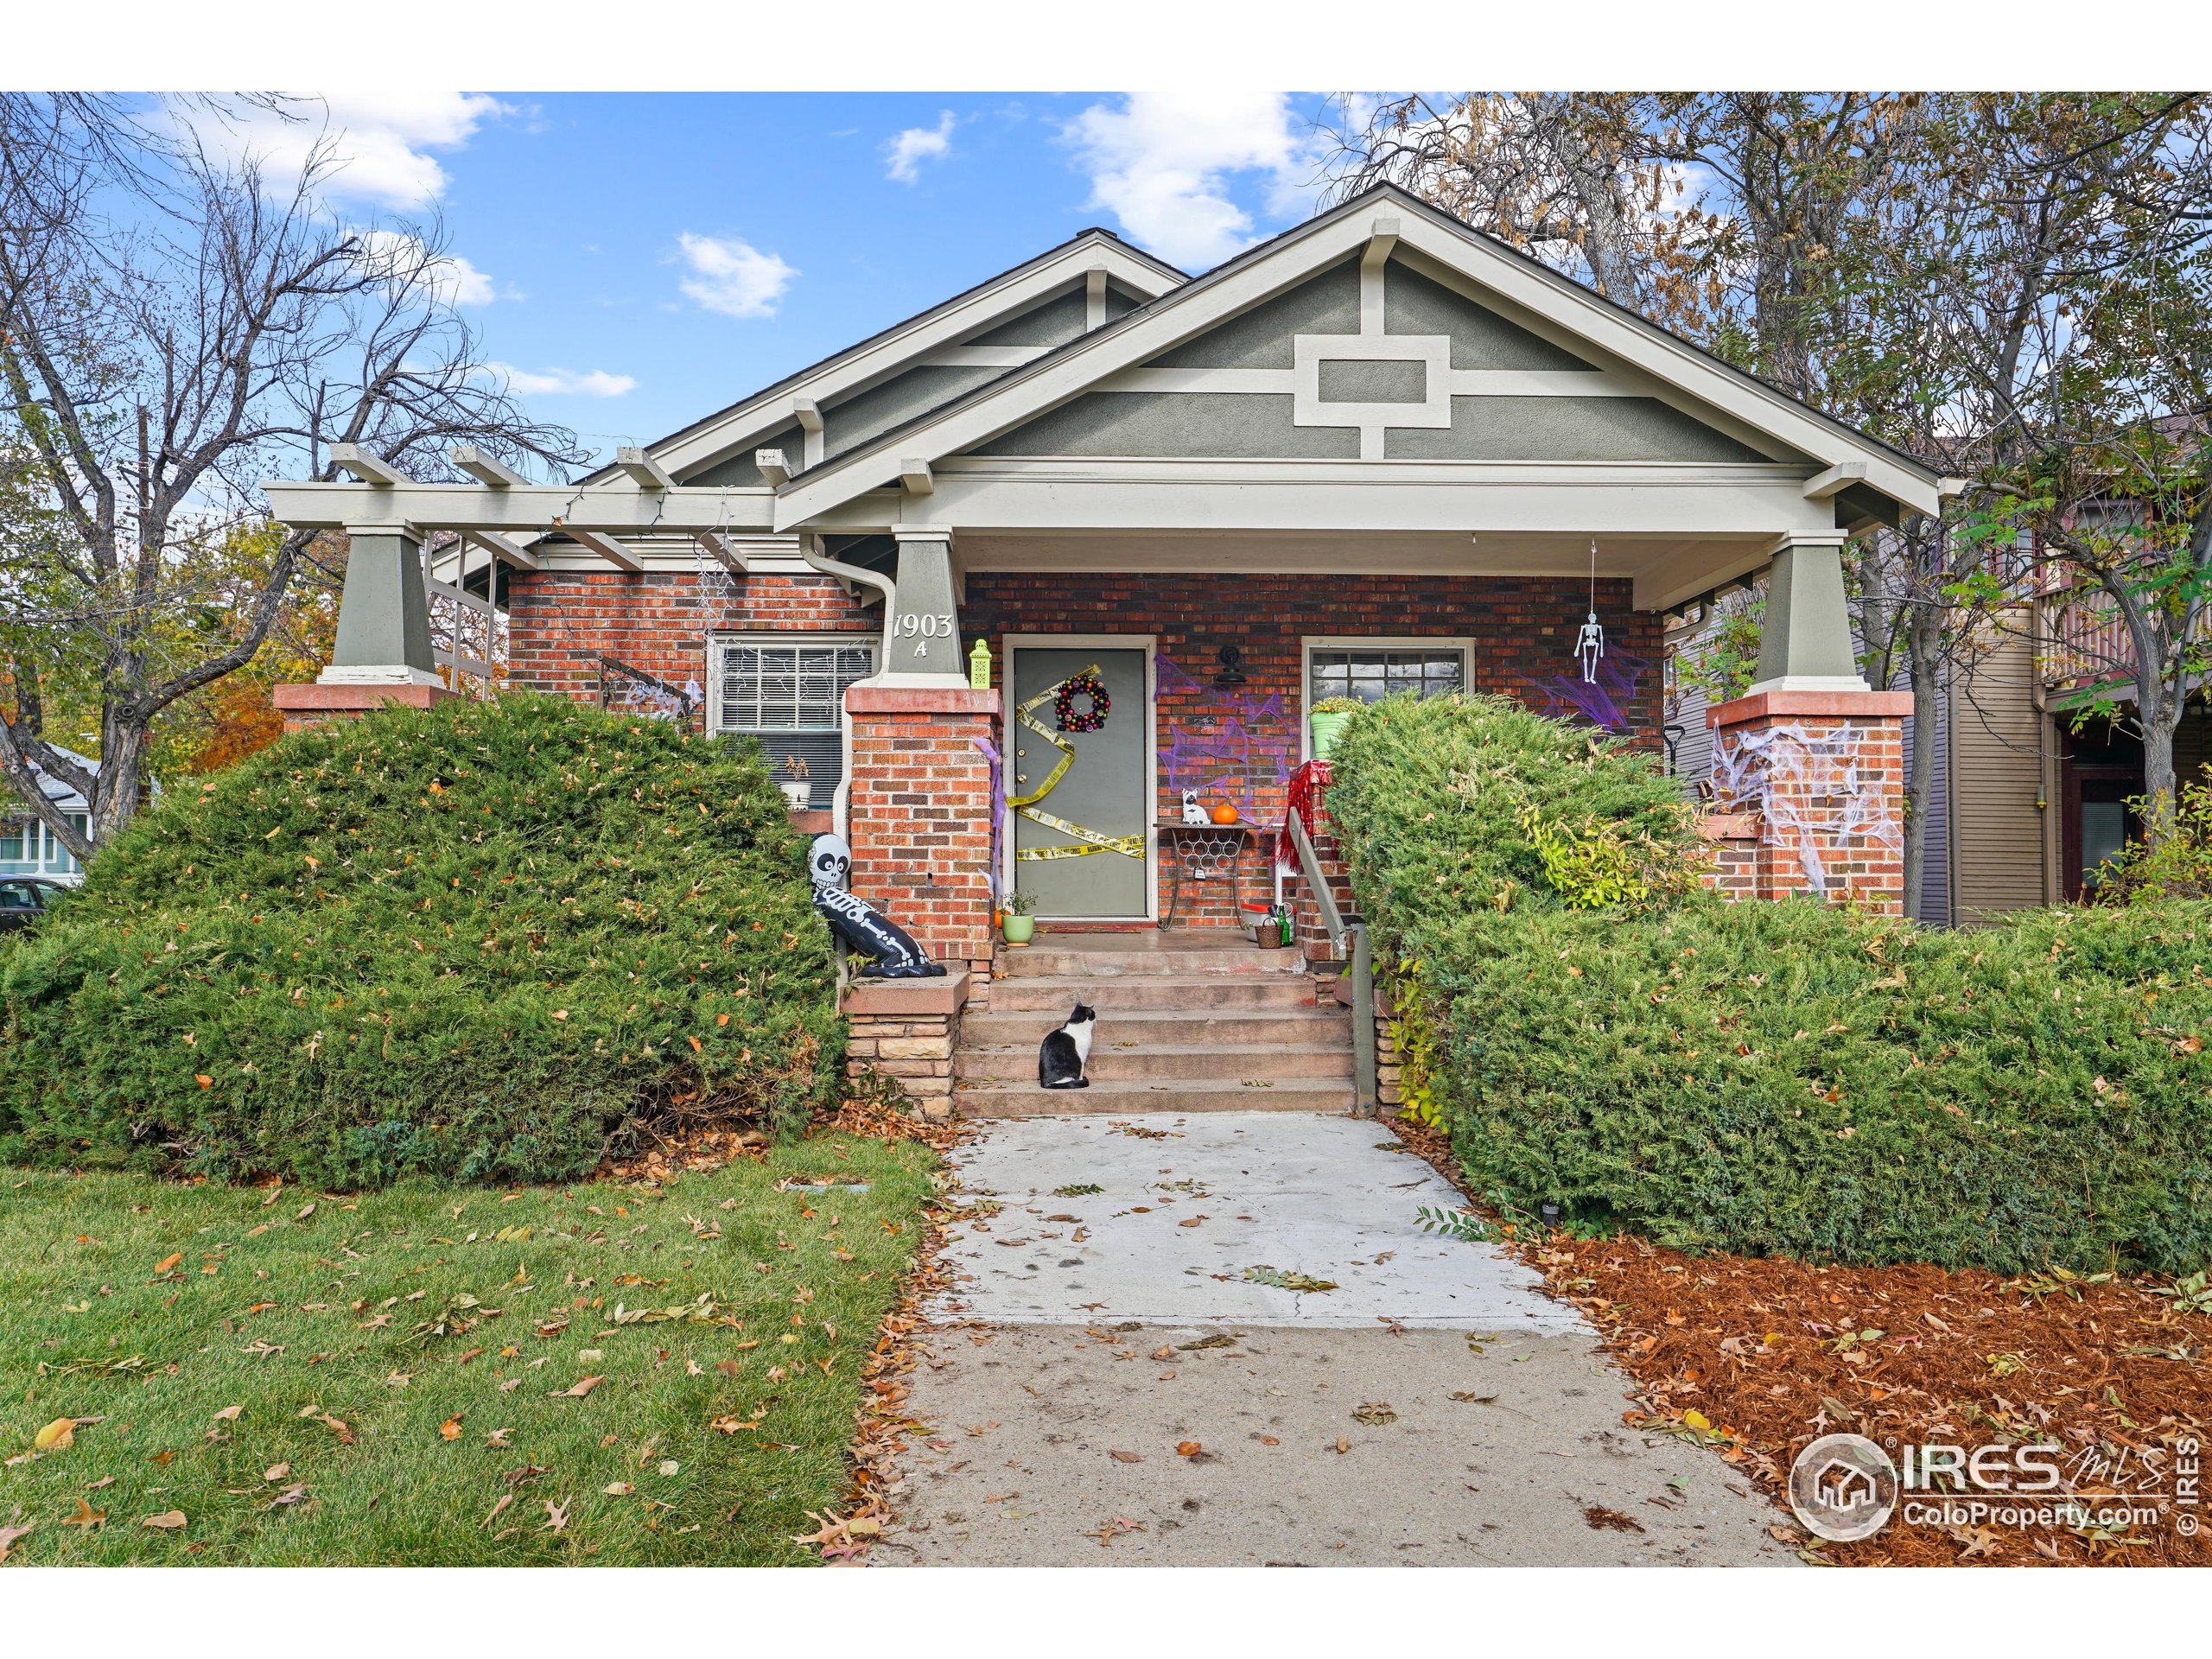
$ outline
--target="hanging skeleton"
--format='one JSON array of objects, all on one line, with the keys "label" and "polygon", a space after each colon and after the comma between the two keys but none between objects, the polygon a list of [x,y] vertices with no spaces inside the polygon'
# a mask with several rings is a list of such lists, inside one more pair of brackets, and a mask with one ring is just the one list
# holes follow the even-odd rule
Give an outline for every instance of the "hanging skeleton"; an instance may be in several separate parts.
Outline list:
[{"label": "hanging skeleton", "polygon": [[1586,622],[1579,630],[1573,650],[1582,669],[1582,677],[1585,683],[1596,684],[1598,677],[1598,665],[1605,652],[1605,632],[1599,622],[1595,609],[1597,544],[1593,537],[1591,545],[1589,610]]}]

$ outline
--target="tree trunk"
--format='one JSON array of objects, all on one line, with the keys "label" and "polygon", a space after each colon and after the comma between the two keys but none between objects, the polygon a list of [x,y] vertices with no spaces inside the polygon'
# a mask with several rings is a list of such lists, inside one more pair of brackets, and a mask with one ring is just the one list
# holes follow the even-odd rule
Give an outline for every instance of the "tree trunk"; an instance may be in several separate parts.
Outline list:
[{"label": "tree trunk", "polygon": [[2140,723],[2144,756],[2145,801],[2143,835],[2145,844],[2155,851],[2173,834],[2177,793],[2175,754],[2175,734],[2183,705],[2179,697],[2160,697],[2155,707],[2145,705]]}]

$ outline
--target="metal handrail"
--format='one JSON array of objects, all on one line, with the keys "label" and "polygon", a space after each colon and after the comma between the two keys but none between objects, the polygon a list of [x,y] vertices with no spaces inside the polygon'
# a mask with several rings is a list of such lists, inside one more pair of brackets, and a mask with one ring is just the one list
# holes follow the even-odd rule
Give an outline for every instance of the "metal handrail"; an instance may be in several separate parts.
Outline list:
[{"label": "metal handrail", "polygon": [[1303,877],[1313,893],[1333,951],[1341,961],[1349,947],[1352,978],[1355,1066],[1355,1116],[1379,1116],[1378,1085],[1372,955],[1369,931],[1364,922],[1345,922],[1320,871],[1318,859],[1298,812],[1287,813],[1287,826]]}]

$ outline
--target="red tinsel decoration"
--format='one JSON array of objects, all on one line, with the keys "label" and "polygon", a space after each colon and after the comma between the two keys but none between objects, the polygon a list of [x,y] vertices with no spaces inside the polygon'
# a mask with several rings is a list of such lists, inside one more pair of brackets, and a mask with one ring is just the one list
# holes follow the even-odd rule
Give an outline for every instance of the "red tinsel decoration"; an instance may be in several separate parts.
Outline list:
[{"label": "red tinsel decoration", "polygon": [[1301,764],[1288,777],[1286,817],[1275,837],[1274,857],[1278,866],[1287,870],[1297,864],[1297,854],[1288,831],[1290,813],[1296,813],[1310,842],[1315,837],[1315,817],[1322,810],[1322,796],[1332,781],[1331,765],[1326,760],[1313,760]]}]

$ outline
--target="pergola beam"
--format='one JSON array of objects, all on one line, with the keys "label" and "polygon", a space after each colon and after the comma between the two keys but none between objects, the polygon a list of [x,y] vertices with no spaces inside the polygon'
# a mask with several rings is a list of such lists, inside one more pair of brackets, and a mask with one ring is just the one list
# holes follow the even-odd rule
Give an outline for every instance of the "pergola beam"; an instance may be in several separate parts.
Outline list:
[{"label": "pergola beam", "polygon": [[467,474],[486,487],[502,489],[527,484],[527,480],[522,474],[475,446],[455,446],[449,453],[449,459],[456,468]]},{"label": "pergola beam", "polygon": [[535,571],[543,568],[542,563],[536,555],[500,532],[494,531],[472,530],[460,532],[466,540],[483,548],[500,561],[518,569]]},{"label": "pergola beam", "polygon": [[766,489],[680,486],[660,492],[526,484],[495,488],[476,484],[427,484],[402,480],[391,486],[274,480],[263,486],[276,519],[296,529],[333,529],[386,524],[461,531],[485,530],[525,536],[579,527],[611,535],[662,533],[692,534],[721,529],[737,533],[769,532],[772,524],[774,493]]},{"label": "pergola beam", "polygon": [[635,574],[642,572],[643,567],[620,543],[611,537],[595,531],[580,528],[573,524],[563,524],[562,531],[578,544],[628,573]]},{"label": "pergola beam", "polygon": [[616,449],[615,466],[627,474],[640,490],[663,492],[674,487],[676,480],[642,447],[622,447]]},{"label": "pergola beam", "polygon": [[729,538],[715,531],[701,531],[695,539],[732,575],[741,576],[750,574],[749,563],[744,555]]},{"label": "pergola beam", "polygon": [[372,451],[356,444],[340,442],[331,446],[331,459],[334,464],[372,487],[384,489],[413,483],[412,480],[391,467]]}]

